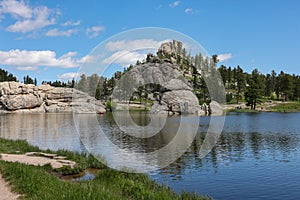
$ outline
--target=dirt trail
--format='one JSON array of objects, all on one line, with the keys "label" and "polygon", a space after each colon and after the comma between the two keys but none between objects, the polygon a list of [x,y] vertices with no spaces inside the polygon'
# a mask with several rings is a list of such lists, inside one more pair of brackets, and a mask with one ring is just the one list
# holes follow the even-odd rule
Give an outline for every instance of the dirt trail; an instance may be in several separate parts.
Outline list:
[{"label": "dirt trail", "polygon": [[[34,152],[29,152],[31,153],[21,154],[6,154],[0,153],[0,159],[9,162],[17,162],[27,164],[29,165],[42,166],[46,164],[51,164],[53,168],[60,168],[66,166],[70,166],[72,169],[76,163],[72,161],[64,159],[66,157],[58,156],[55,154],[38,153]],[[18,199],[19,195],[12,192],[9,185],[2,176],[0,171],[0,200],[14,200]]]},{"label": "dirt trail", "polygon": [[0,173],[0,200],[14,200],[18,199],[19,195],[15,193],[11,192],[10,188],[8,184],[2,176]]}]

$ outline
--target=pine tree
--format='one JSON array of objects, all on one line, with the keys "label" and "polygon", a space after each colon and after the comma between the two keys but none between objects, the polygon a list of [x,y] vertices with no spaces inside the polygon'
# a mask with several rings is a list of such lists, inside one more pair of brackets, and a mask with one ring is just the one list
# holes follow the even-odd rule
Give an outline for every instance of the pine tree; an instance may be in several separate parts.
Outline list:
[{"label": "pine tree", "polygon": [[236,88],[237,92],[236,93],[236,102],[238,105],[240,98],[242,98],[242,96],[241,96],[243,91],[245,87],[245,79],[244,74],[242,68],[239,67],[241,66],[237,66],[236,73],[236,85],[237,83]]},{"label": "pine tree", "polygon": [[246,105],[251,107],[251,110],[255,110],[257,105],[257,104],[261,102],[260,99],[262,96],[262,87],[263,89],[261,77],[257,69],[256,69],[252,71],[251,77],[249,80],[249,85],[245,93],[245,98],[247,103]]}]

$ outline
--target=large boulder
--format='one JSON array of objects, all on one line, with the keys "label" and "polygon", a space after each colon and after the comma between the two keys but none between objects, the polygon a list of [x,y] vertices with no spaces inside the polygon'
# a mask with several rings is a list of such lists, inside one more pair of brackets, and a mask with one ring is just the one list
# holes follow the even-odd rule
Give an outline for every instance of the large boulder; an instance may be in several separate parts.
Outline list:
[{"label": "large boulder", "polygon": [[210,114],[214,116],[218,116],[223,115],[225,110],[224,111],[224,107],[217,102],[215,101],[213,101],[209,104]]},{"label": "large boulder", "polygon": [[0,85],[0,96],[5,95],[12,95],[27,94],[32,93],[37,90],[35,86],[36,85],[30,84],[24,84],[17,82],[11,81],[13,82],[1,82]]},{"label": "large boulder", "polygon": [[172,112],[182,114],[193,114],[202,115],[203,113],[199,105],[197,97],[189,90],[174,90],[167,92],[163,93],[162,97],[161,102],[162,105],[166,105],[168,109]]},{"label": "large boulder", "polygon": [[39,96],[32,93],[28,93],[30,94],[9,95],[5,95],[0,97],[0,101],[3,106],[8,110],[12,110],[26,109],[30,109],[38,107],[43,103],[42,99]]},{"label": "large boulder", "polygon": [[64,112],[87,113],[104,113],[105,109],[104,105],[99,101],[83,92],[70,88],[63,88],[53,87],[49,85],[45,85],[37,86],[30,84],[25,84],[17,82],[0,82],[0,113],[24,113],[47,112]]}]

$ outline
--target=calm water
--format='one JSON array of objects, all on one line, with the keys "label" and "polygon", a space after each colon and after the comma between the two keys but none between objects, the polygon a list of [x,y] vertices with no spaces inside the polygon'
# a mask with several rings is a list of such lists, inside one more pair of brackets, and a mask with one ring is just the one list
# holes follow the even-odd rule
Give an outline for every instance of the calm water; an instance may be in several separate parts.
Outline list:
[{"label": "calm water", "polygon": [[[169,117],[160,133],[147,139],[137,138],[124,134],[116,124],[111,115],[98,116],[96,119],[94,115],[78,115],[74,118],[80,122],[75,125],[73,116],[69,114],[50,114],[0,115],[0,137],[15,139],[26,139],[32,144],[45,149],[49,148],[54,150],[61,149],[67,149],[75,151],[83,151],[87,148],[94,152],[105,152],[106,160],[111,163],[120,162],[120,154],[122,161],[127,162],[133,159],[140,162],[133,162],[134,167],[147,165],[158,167],[163,164],[164,160],[173,159],[171,154],[177,151],[182,151],[181,147],[192,141],[191,145],[183,155],[172,164],[162,169],[151,172],[149,176],[153,179],[168,185],[177,191],[185,190],[209,195],[215,199],[300,199],[300,113],[263,113],[251,114],[243,113],[239,114],[231,113],[226,117],[223,131],[214,149],[203,159],[198,159],[198,153],[210,121],[210,117],[200,117],[200,125],[198,125],[198,117],[186,117],[182,120],[178,117]],[[176,137],[176,132],[181,122],[188,125],[184,127],[185,133],[178,136],[181,142],[177,148],[172,148],[168,154],[155,154],[151,159],[144,157],[142,153],[153,152],[165,146]],[[136,113],[131,115],[137,124],[144,125],[149,123],[149,117],[144,113]],[[104,143],[103,135],[99,134],[99,123],[105,135],[121,151],[117,151]],[[197,126],[197,132],[196,136],[190,133],[193,126]],[[123,121],[126,125],[128,119],[124,118]],[[77,129],[81,130],[79,135]]]}]

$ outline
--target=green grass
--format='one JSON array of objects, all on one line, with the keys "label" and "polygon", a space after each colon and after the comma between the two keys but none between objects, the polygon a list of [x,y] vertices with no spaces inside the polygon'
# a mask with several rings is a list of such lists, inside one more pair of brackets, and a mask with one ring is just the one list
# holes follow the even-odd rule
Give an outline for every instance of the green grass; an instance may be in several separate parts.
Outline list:
[{"label": "green grass", "polygon": [[278,104],[269,108],[270,111],[277,112],[300,112],[300,101],[294,101],[296,102],[292,102],[282,103]]},{"label": "green grass", "polygon": [[74,152],[63,150],[54,151],[48,150],[41,151],[38,147],[33,146],[29,145],[26,141],[22,140],[9,140],[1,138],[0,139],[0,153],[4,153],[23,154],[29,152],[41,152],[57,154],[57,155],[64,156],[69,160],[75,161],[77,164],[73,167],[75,168],[67,167],[57,169],[54,171],[63,175],[74,174],[81,172],[88,168],[103,169],[107,167],[102,163],[105,163],[105,161],[100,162],[99,159],[94,158],[92,155],[87,155],[83,153],[81,154]]},{"label": "green grass", "polygon": [[[55,199],[74,199],[75,200],[86,199],[150,199],[210,199],[207,197],[202,197],[195,194],[187,193],[177,194],[168,187],[159,184],[149,179],[147,175],[141,174],[122,172],[110,169],[101,164],[92,157],[81,155],[67,151],[58,151],[54,152],[48,151],[47,152],[65,156],[69,159],[78,162],[78,166],[82,169],[93,166],[100,168],[99,173],[94,180],[77,182],[71,181],[64,181],[55,176],[56,173],[49,164],[41,167],[31,166],[23,164],[0,161],[0,169],[1,173],[6,180],[9,181],[14,191],[23,195],[22,198],[35,200],[40,199],[50,200]],[[37,147],[33,147],[24,141],[16,141],[0,139],[0,153],[6,153],[20,151],[21,154],[28,151],[40,151]]]},{"label": "green grass", "polygon": [[29,145],[26,141],[22,140],[18,140],[14,141],[15,140],[9,140],[0,138],[0,152],[3,153],[12,153],[23,154],[27,152],[38,152],[40,151],[38,147],[36,147]]}]

